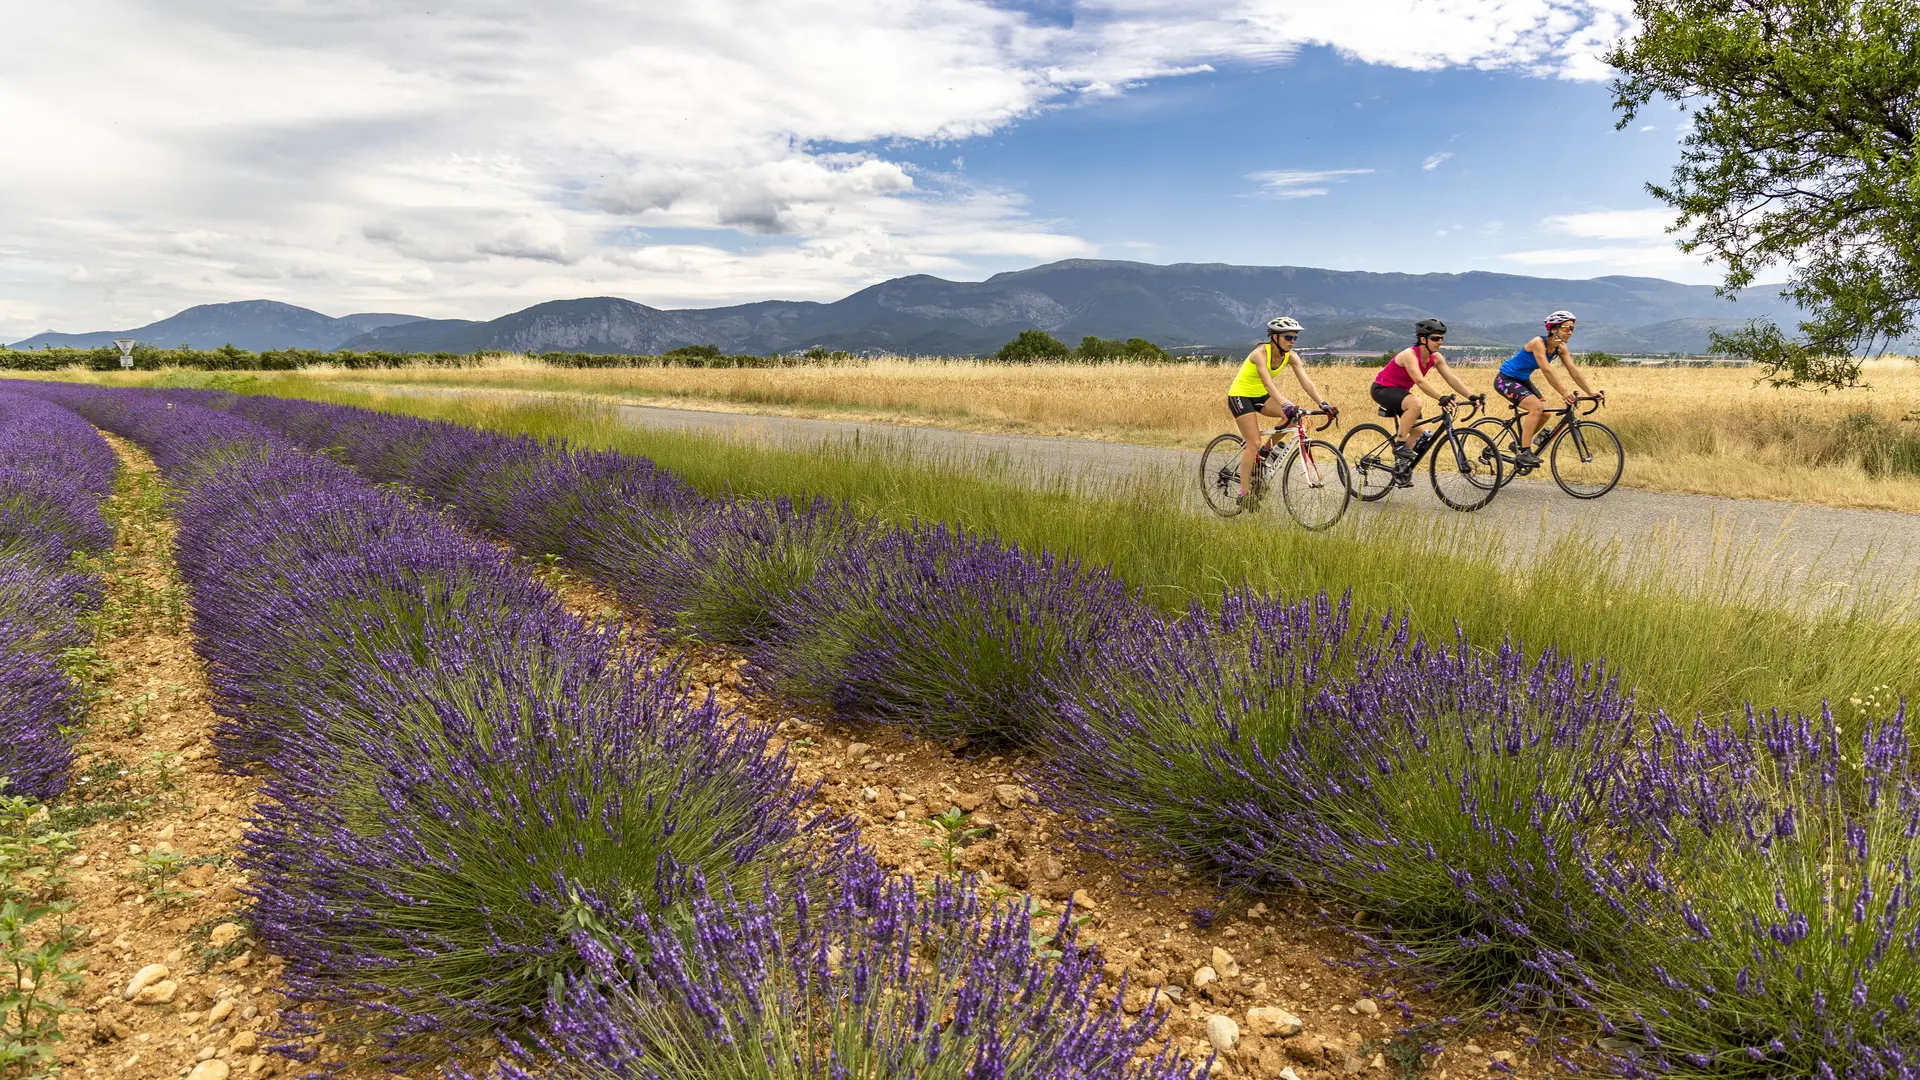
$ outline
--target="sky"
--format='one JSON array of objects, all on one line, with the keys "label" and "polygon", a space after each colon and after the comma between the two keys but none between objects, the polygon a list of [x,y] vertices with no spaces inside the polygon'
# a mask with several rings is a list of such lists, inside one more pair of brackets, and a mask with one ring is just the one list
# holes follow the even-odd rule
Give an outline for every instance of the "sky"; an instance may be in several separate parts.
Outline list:
[{"label": "sky", "polygon": [[1486,270],[1562,277],[1637,274],[1712,284],[1714,269],[1674,249],[1669,214],[1643,190],[1675,164],[1683,116],[1663,104],[1617,131],[1601,52],[1630,27],[1631,0],[832,0],[656,2],[573,0],[68,0],[12,8],[0,90],[0,338],[137,326],[194,304],[269,297],[340,315],[363,310],[486,319],[547,299],[610,294],[665,308],[775,299],[828,300],[905,273],[971,280],[1062,258],[1215,262],[1417,272]]}]

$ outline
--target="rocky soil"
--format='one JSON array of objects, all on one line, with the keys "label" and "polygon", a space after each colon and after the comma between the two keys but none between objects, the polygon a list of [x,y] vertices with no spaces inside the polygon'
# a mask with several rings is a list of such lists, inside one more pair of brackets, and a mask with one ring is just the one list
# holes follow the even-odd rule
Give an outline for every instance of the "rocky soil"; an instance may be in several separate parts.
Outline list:
[{"label": "rocky soil", "polygon": [[102,561],[108,592],[91,660],[97,691],[89,729],[82,735],[75,790],[65,812],[77,822],[78,851],[67,859],[72,921],[89,930],[78,956],[87,973],[63,1026],[65,1074],[130,1080],[251,1078],[284,1074],[286,1061],[265,1051],[262,1033],[274,1026],[280,1006],[277,960],[253,947],[244,917],[243,876],[231,864],[252,798],[253,782],[220,772],[207,737],[214,725],[204,671],[186,635],[186,602],[172,563],[172,525],[161,512],[152,460],[131,444],[108,435],[128,474],[106,509],[118,532],[117,548]]}]

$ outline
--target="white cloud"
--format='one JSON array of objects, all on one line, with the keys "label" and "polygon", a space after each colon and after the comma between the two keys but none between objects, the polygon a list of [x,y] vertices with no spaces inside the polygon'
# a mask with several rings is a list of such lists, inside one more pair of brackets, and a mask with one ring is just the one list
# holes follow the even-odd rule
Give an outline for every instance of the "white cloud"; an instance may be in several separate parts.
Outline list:
[{"label": "white cloud", "polygon": [[1552,232],[1580,238],[1607,240],[1658,240],[1665,237],[1667,228],[1673,224],[1676,215],[1671,209],[1606,210],[1551,216],[1542,221],[1542,227]]},{"label": "white cloud", "polygon": [[[410,308],[423,314],[485,316],[551,297],[611,292],[655,303],[779,296],[826,298],[892,274],[925,270],[966,276],[1021,260],[1094,252],[1061,223],[1034,221],[1020,198],[951,176],[916,174],[883,150],[847,155],[836,147],[981,137],[1044,108],[1221,63],[1281,64],[1303,46],[1324,45],[1361,60],[1424,70],[1461,65],[1593,78],[1595,52],[1628,24],[1628,0],[1088,0],[1062,26],[983,0],[708,0],[699,4],[624,4],[606,0],[446,0],[430,6],[296,0],[68,0],[9,11],[9,61],[0,67],[0,145],[31,168],[0,169],[0,264],[14,298],[0,313],[0,336],[139,323],[151,309],[267,295],[333,311]],[[1263,174],[1268,195],[1305,198],[1357,170]],[[634,228],[709,231],[712,242],[652,241],[657,259],[631,247]]]},{"label": "white cloud", "polygon": [[1327,170],[1277,170],[1249,174],[1247,178],[1260,182],[1263,186],[1262,195],[1269,198],[1288,199],[1323,196],[1330,190],[1322,185],[1331,182],[1343,182],[1346,177],[1373,173],[1372,169],[1350,168]]},{"label": "white cloud", "polygon": [[1523,267],[1554,270],[1575,275],[1621,274],[1654,275],[1695,283],[1717,283],[1722,275],[1702,256],[1682,252],[1666,230],[1675,218],[1672,210],[1647,208],[1592,211],[1551,216],[1539,221],[1539,229],[1548,235],[1571,238],[1575,243],[1539,247],[1500,254],[1497,259]]},{"label": "white cloud", "polygon": [[1426,171],[1432,171],[1445,162],[1455,156],[1452,152],[1440,152],[1428,156],[1422,163],[1421,168]]}]

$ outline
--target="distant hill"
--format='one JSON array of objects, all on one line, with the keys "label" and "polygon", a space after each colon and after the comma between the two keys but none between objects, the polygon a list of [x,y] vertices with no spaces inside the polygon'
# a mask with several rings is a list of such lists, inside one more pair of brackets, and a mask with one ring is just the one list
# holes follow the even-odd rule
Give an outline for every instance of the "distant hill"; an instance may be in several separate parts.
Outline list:
[{"label": "distant hill", "polygon": [[162,345],[335,348],[384,351],[658,353],[681,345],[714,344],[729,352],[765,354],[813,347],[919,355],[989,355],[1021,330],[1038,327],[1072,344],[1088,334],[1111,338],[1143,337],[1165,346],[1243,349],[1260,338],[1265,320],[1287,313],[1307,324],[1302,346],[1373,352],[1406,344],[1416,320],[1433,315],[1449,321],[1453,344],[1515,346],[1537,332],[1544,313],[1566,307],[1581,316],[1577,348],[1617,351],[1696,352],[1705,350],[1708,331],[1791,311],[1783,301],[1757,290],[1734,303],[1718,298],[1710,288],[1635,276],[1566,280],[1477,272],[1461,274],[1385,274],[1305,268],[1067,260],[968,283],[918,275],[883,282],[831,303],[768,301],[711,309],[660,309],[613,296],[549,301],[486,322],[423,319],[402,315],[357,315],[336,319],[290,305],[266,301],[202,306],[138,330],[77,335],[44,334],[20,344],[97,344],[123,335]]},{"label": "distant hill", "polygon": [[1788,311],[1783,301],[1755,294],[1731,304],[1708,288],[1639,277],[1563,280],[1485,273],[1408,275],[1211,264],[1156,265],[1071,259],[970,283],[919,275],[884,282],[832,303],[769,301],[721,308],[664,310],[610,296],[543,303],[484,323],[451,325],[423,322],[384,329],[348,342],[346,347],[466,352],[484,349],[521,352],[656,353],[681,345],[712,343],[730,352],[765,354],[812,347],[911,354],[989,354],[1022,329],[1039,327],[1070,343],[1085,335],[1147,338],[1165,346],[1244,348],[1260,338],[1263,322],[1277,314],[1292,314],[1307,325],[1303,346],[1372,351],[1407,343],[1413,322],[1433,314],[1449,321],[1456,344],[1517,345],[1536,332],[1545,313],[1564,306],[1581,315],[1581,348],[1665,352],[1704,351],[1708,327],[1736,327],[1751,318]]},{"label": "distant hill", "polygon": [[184,344],[196,348],[216,348],[228,344],[253,352],[284,347],[329,350],[366,333],[419,320],[417,316],[386,313],[363,313],[334,318],[299,306],[268,300],[254,300],[192,307],[166,319],[130,330],[66,334],[49,331],[14,344],[12,348],[66,347],[91,348],[110,344],[116,338],[130,337],[144,344],[167,347]]}]

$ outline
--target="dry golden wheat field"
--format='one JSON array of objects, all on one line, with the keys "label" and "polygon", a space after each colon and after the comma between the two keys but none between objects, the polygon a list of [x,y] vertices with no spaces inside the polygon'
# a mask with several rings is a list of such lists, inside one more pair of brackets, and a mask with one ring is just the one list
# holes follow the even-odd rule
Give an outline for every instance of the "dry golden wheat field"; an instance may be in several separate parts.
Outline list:
[{"label": "dry golden wheat field", "polygon": [[[1223,397],[1233,371],[1229,365],[1017,365],[931,361],[884,361],[777,369],[559,369],[509,357],[482,368],[310,373],[322,379],[368,383],[466,386],[601,395],[656,404],[785,415],[888,421],[970,430],[1068,436],[1196,449],[1229,424]],[[1828,393],[1774,388],[1748,368],[1618,368],[1590,370],[1595,385],[1609,392],[1609,404],[1596,417],[1617,429],[1629,451],[1625,484],[1645,489],[1920,512],[1920,366],[1901,359],[1868,366],[1864,388]],[[1320,362],[1309,369],[1332,400],[1346,409],[1346,426],[1374,418],[1366,392],[1374,368]],[[1471,388],[1491,391],[1491,367],[1457,369]]]}]

